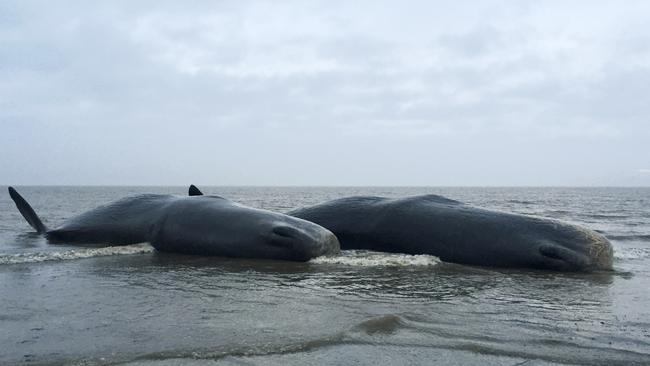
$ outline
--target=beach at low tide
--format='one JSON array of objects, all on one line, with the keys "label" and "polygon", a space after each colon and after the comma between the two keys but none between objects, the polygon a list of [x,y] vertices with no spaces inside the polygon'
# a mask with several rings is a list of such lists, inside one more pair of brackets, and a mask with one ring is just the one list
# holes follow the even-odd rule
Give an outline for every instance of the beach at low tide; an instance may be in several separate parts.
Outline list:
[{"label": "beach at low tide", "polygon": [[[0,199],[0,365],[47,365],[70,364],[100,365],[323,364],[517,364],[640,365],[650,363],[650,188],[534,188],[346,187],[201,187],[205,193],[217,194],[246,205],[284,212],[297,207],[350,195],[379,195],[393,197],[431,193],[488,208],[559,219],[598,230],[611,240],[615,249],[614,272],[581,274],[472,267],[440,262],[436,257],[347,251],[339,257],[318,258],[306,263],[197,257],[157,253],[147,244],[104,248],[46,244],[23,220],[6,193]],[[67,218],[117,198],[140,193],[186,194],[186,187],[21,187],[21,192],[47,224],[54,226]]]}]

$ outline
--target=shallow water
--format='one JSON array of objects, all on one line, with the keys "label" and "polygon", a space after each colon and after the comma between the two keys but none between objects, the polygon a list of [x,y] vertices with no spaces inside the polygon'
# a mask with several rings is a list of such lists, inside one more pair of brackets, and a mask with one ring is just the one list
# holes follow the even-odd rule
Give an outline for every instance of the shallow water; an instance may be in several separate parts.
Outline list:
[{"label": "shallow water", "polygon": [[[327,188],[201,187],[205,193],[218,194],[247,205],[282,211],[346,195],[369,194],[395,197],[432,192],[479,206],[561,219],[596,229],[611,239],[615,247],[615,273],[574,274],[483,268],[441,263],[436,257],[392,255],[359,251],[346,252],[341,258],[320,258],[307,263],[196,257],[156,253],[147,244],[110,248],[54,246],[33,234],[11,202],[4,186],[0,194],[0,364],[101,364],[139,365],[286,364],[290,365],[393,364],[537,364],[626,365],[650,364],[650,188]],[[46,223],[54,226],[68,217],[111,200],[135,193],[186,193],[186,187],[18,187]]]}]

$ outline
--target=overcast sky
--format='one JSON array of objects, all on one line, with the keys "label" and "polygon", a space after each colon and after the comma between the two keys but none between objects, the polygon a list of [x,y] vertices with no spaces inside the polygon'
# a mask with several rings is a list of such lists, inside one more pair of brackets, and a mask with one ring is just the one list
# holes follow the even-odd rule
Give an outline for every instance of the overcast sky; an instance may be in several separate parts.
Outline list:
[{"label": "overcast sky", "polygon": [[213,185],[627,185],[650,186],[650,1],[439,1],[176,1],[116,1],[42,2],[0,1],[0,184]]}]

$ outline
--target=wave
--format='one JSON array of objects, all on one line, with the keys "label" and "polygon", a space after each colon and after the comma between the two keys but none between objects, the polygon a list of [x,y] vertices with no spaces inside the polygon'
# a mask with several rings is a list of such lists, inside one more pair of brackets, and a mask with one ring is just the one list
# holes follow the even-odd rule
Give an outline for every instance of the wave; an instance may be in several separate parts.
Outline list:
[{"label": "wave", "polygon": [[617,259],[639,259],[650,258],[650,248],[617,248],[614,253],[614,257]]},{"label": "wave", "polygon": [[650,235],[606,235],[607,238],[611,240],[626,241],[650,241]]},{"label": "wave", "polygon": [[600,219],[604,219],[621,220],[630,218],[630,216],[628,215],[617,215],[597,214],[584,214],[586,215],[581,215],[581,216],[589,218]]},{"label": "wave", "polygon": [[390,267],[421,266],[434,266],[441,262],[439,258],[431,255],[413,255],[390,253],[377,252],[361,250],[347,250],[341,252],[341,255],[332,257],[328,256],[318,257],[309,261],[309,263],[316,264],[331,264],[352,266],[365,267],[383,266]]},{"label": "wave", "polygon": [[148,354],[138,357],[134,360],[114,363],[123,366],[149,365],[204,364],[201,360],[210,361],[209,364],[228,358],[234,359],[276,355],[277,356],[310,352],[329,347],[346,344],[369,344],[374,336],[390,335],[402,328],[408,327],[404,318],[394,314],[388,314],[369,318],[357,324],[346,330],[315,338],[285,343],[265,342],[258,344],[248,344],[220,347],[210,350],[201,350],[161,352]]},{"label": "wave", "polygon": [[[206,349],[164,351],[146,354],[128,361],[112,360],[111,364],[123,366],[211,365],[220,364],[279,364],[296,365],[325,363],[330,364],[384,364],[387,355],[389,360],[403,360],[406,354],[411,362],[426,364],[433,357],[443,356],[443,360],[458,360],[460,364],[503,363],[524,364],[531,360],[549,364],[607,364],[646,365],[648,354],[643,351],[605,346],[598,342],[584,344],[585,336],[567,329],[567,340],[544,337],[537,339],[516,339],[511,336],[500,337],[495,334],[485,334],[465,324],[426,323],[410,320],[395,314],[388,314],[369,318],[347,329],[318,337],[288,341],[273,341],[242,343]],[[626,340],[607,334],[607,338],[616,341]],[[434,350],[427,355],[426,350]]]},{"label": "wave", "polygon": [[527,200],[522,200],[513,199],[509,200],[505,200],[507,201],[505,202],[518,204],[529,205],[536,204],[536,202]]},{"label": "wave", "polygon": [[351,332],[363,332],[370,335],[380,333],[388,334],[396,332],[400,328],[405,327],[405,320],[400,316],[393,314],[388,314],[386,315],[373,317],[358,324],[351,329]]},{"label": "wave", "polygon": [[0,265],[5,264],[14,264],[33,263],[51,261],[61,261],[88,258],[105,256],[122,255],[128,255],[154,252],[154,248],[148,244],[144,243],[140,244],[121,246],[116,246],[97,248],[83,248],[60,251],[35,252],[12,254],[0,254]]}]

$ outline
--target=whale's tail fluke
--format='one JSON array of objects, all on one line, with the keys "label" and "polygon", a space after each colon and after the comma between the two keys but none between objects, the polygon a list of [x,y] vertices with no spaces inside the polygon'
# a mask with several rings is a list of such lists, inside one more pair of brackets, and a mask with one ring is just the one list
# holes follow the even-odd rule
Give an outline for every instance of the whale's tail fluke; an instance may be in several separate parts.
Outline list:
[{"label": "whale's tail fluke", "polygon": [[204,194],[195,186],[196,185],[192,185],[194,184],[190,185],[189,190],[188,192],[189,196],[199,196]]},{"label": "whale's tail fluke", "polygon": [[11,197],[18,209],[22,215],[30,225],[33,228],[40,234],[45,234],[47,230],[46,226],[42,222],[28,202],[12,187],[7,188]]}]

